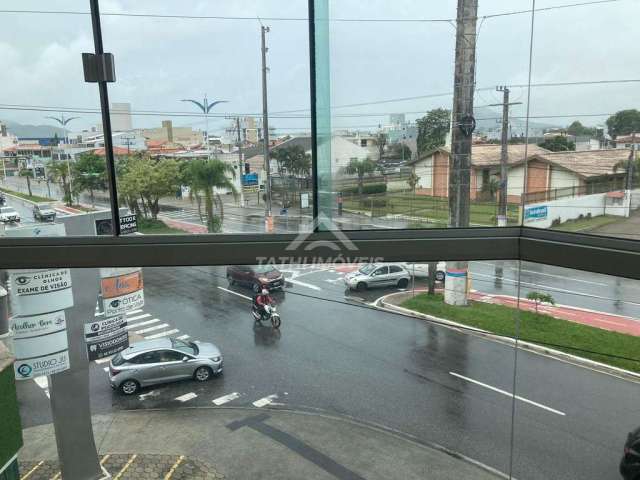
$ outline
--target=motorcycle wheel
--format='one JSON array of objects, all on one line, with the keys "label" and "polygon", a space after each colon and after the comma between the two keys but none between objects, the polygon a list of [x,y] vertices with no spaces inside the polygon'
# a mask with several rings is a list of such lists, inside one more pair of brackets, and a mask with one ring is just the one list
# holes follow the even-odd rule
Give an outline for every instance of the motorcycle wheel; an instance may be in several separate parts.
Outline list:
[{"label": "motorcycle wheel", "polygon": [[274,329],[279,329],[281,324],[281,320],[279,315],[272,315],[271,320],[272,325]]}]

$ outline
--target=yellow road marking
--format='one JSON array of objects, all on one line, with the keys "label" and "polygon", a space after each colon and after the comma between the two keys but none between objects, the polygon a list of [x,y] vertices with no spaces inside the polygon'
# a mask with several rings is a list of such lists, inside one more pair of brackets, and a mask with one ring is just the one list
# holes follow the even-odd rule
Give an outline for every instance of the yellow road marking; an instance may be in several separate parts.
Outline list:
[{"label": "yellow road marking", "polygon": [[113,480],[119,480],[122,476],[127,470],[133,462],[137,458],[137,454],[134,454],[128,461],[116,476]]},{"label": "yellow road marking", "polygon": [[164,480],[170,480],[173,475],[175,471],[185,458],[182,454],[181,456],[179,456],[177,460],[166,475],[165,474]]},{"label": "yellow road marking", "polygon": [[19,479],[21,480],[25,480],[31,476],[44,462],[43,460],[36,465],[26,474]]},{"label": "yellow road marking", "polygon": [[110,458],[110,454],[108,454],[104,456],[100,461],[100,465],[102,465]]}]

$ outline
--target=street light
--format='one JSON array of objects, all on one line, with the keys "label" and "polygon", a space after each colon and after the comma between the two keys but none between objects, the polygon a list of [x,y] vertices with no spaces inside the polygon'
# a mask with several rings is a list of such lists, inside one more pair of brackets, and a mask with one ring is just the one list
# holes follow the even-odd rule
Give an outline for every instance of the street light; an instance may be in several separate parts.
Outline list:
[{"label": "street light", "polygon": [[[68,131],[66,127],[73,120],[81,118],[79,117],[73,117],[65,118],[63,113],[61,113],[60,117],[48,116],[44,118],[54,120],[62,126],[65,137],[65,145],[69,144],[68,143]],[[67,164],[68,173],[69,181],[69,192],[73,191],[72,190],[72,178],[70,164],[69,156],[65,153]]]},{"label": "street light", "polygon": [[188,102],[192,103],[198,107],[203,113],[205,117],[205,137],[207,148],[207,156],[209,160],[211,158],[210,147],[208,135],[208,115],[213,107],[221,103],[228,103],[227,101],[223,100],[214,101],[209,104],[206,93],[204,99],[202,103],[196,100],[192,99],[182,99],[181,102]]}]

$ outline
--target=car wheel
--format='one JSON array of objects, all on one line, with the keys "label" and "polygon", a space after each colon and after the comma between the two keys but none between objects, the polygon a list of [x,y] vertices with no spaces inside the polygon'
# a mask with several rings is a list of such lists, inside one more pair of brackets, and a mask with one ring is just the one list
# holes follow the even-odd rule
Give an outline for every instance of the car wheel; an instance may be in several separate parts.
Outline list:
[{"label": "car wheel", "polygon": [[235,281],[231,275],[227,275],[228,284],[232,286],[235,284]]},{"label": "car wheel", "polygon": [[409,281],[407,280],[409,279],[403,278],[399,280],[397,286],[401,289],[405,289],[408,285]]},{"label": "car wheel", "polygon": [[140,386],[138,382],[134,380],[126,380],[122,383],[121,383],[119,388],[121,392],[125,395],[133,395],[139,390]]},{"label": "car wheel", "polygon": [[209,380],[212,376],[212,372],[210,368],[202,366],[197,369],[194,373],[194,379],[200,382],[204,382]]},{"label": "car wheel", "polygon": [[252,287],[253,290],[256,294],[261,292],[262,288],[262,286],[260,284],[256,283],[254,283]]},{"label": "car wheel", "polygon": [[363,291],[367,289],[367,284],[364,282],[359,282],[356,287],[357,290],[359,291]]}]

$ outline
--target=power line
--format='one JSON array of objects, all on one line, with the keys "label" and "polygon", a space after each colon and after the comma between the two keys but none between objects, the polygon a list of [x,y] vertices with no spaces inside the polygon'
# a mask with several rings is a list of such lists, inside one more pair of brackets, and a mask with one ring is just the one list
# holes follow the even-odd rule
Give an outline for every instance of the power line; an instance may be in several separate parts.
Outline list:
[{"label": "power line", "polygon": [[[121,12],[102,12],[101,16],[141,18],[176,19],[191,20],[217,20],[240,21],[258,21],[258,16],[230,16],[208,15],[166,14]],[[594,0],[596,1],[581,2],[547,7],[535,9],[517,10],[484,15],[480,15],[475,18],[480,20],[528,14],[533,12],[544,12],[563,9],[620,2],[624,0]],[[345,18],[337,17],[328,19],[330,22],[343,23],[450,23],[456,20],[452,18]],[[13,14],[71,15],[91,15],[88,11],[37,10],[36,10],[2,9],[0,13]],[[308,22],[308,17],[261,17],[260,20],[267,21],[300,22]]]}]

